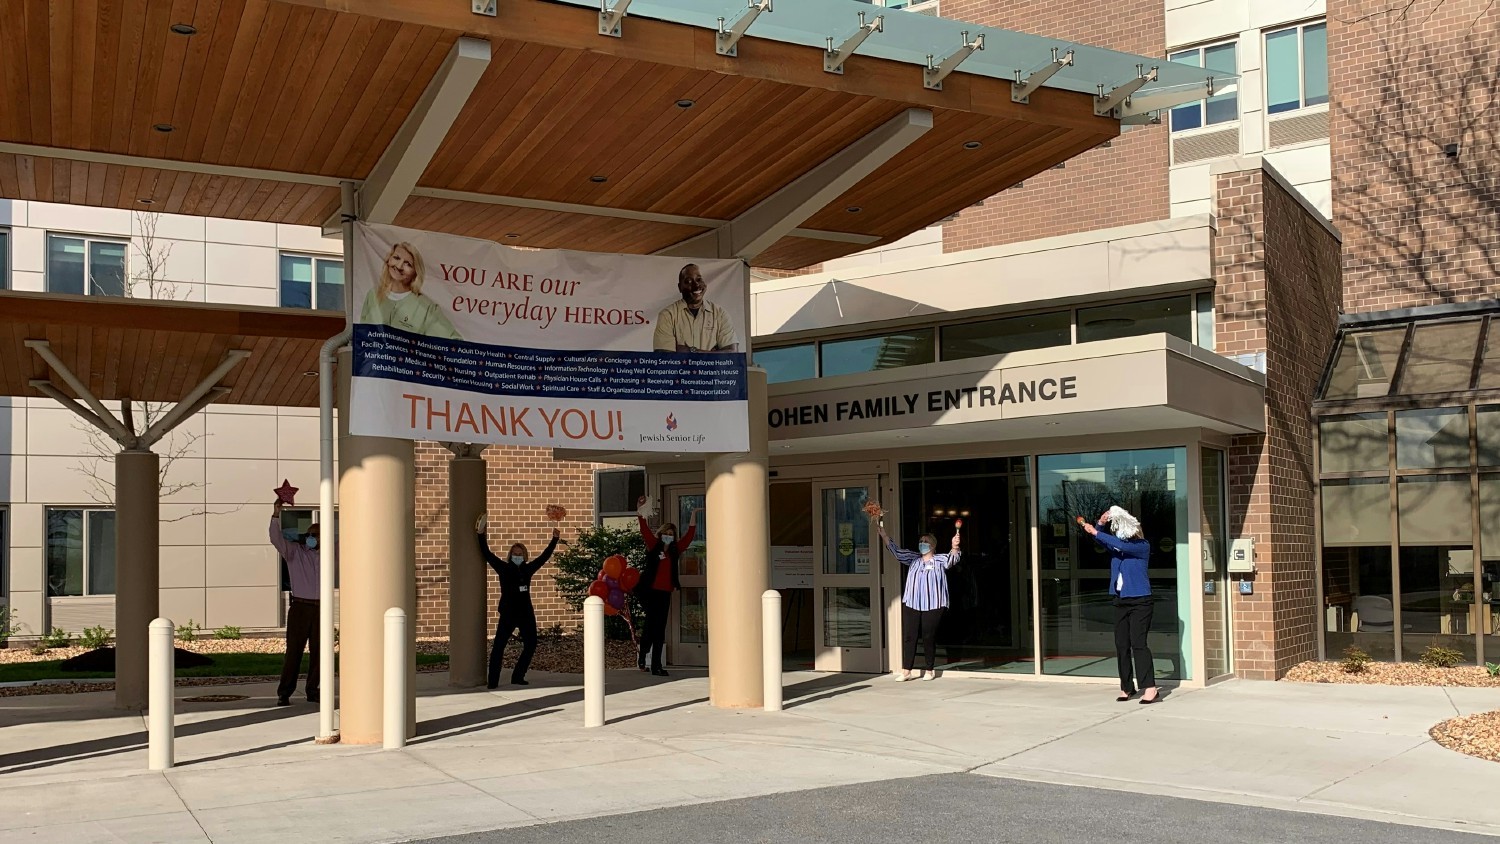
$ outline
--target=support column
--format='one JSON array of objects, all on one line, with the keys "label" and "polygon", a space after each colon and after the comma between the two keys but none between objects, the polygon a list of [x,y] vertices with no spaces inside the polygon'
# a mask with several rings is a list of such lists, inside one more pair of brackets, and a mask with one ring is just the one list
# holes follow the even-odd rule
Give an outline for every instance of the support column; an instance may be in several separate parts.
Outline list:
[{"label": "support column", "polygon": [[487,566],[479,551],[475,536],[475,523],[487,506],[487,466],[478,447],[472,447],[476,457],[462,452],[449,463],[449,686],[462,688],[483,686],[486,679],[486,658],[488,594]]},{"label": "support column", "polygon": [[708,455],[706,461],[707,499],[706,506],[708,523],[714,526],[714,564],[708,567],[707,585],[709,640],[709,689],[711,706],[726,708],[762,707],[763,687],[761,643],[761,597],[769,582],[767,382],[765,370],[753,367],[748,372],[749,452]]},{"label": "support column", "polygon": [[116,706],[125,709],[144,709],[148,702],[148,649],[150,624],[159,614],[159,456],[150,450],[124,450],[115,455],[116,629]]},{"label": "support column", "polygon": [[[341,742],[359,744],[378,744],[383,742],[383,692],[384,612],[395,606],[405,610],[409,618],[415,615],[414,448],[409,440],[349,435],[348,422],[351,354],[347,347],[339,352],[339,498],[341,511],[340,538],[340,652]],[[408,625],[407,737],[415,736],[415,626]]]}]

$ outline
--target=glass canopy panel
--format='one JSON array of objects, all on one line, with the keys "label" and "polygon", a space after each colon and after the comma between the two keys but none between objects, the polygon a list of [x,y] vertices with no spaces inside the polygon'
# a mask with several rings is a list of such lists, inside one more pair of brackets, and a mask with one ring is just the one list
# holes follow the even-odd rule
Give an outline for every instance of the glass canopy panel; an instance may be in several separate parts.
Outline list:
[{"label": "glass canopy panel", "polygon": [[[985,36],[984,49],[971,55],[959,68],[959,72],[1011,80],[1039,69],[1051,61],[1053,47],[1060,56],[1073,49],[1075,62],[1049,79],[1046,86],[1096,95],[1101,84],[1106,91],[1138,77],[1138,66],[1158,67],[1158,79],[1135,94],[1143,102],[1147,95],[1202,91],[1206,97],[1206,81],[1211,72],[1218,90],[1238,78],[1233,74],[1054,39],[888,8],[883,9],[858,0],[797,0],[774,4],[774,11],[761,14],[748,29],[746,36],[827,49],[829,37],[837,47],[858,29],[861,11],[868,22],[883,14],[883,31],[872,34],[858,49],[856,54],[926,66],[930,55],[935,63],[962,47],[965,30],[971,40],[982,32]],[[718,31],[721,17],[728,28],[747,11],[747,0],[633,0],[623,25],[628,28],[630,18],[649,18]],[[556,0],[561,3],[598,10],[598,0]]]},{"label": "glass canopy panel", "polygon": [[1351,331],[1344,334],[1322,399],[1336,401],[1387,396],[1407,327],[1403,326],[1367,331]]},{"label": "glass canopy panel", "polygon": [[1455,322],[1419,323],[1414,326],[1410,347],[1397,392],[1404,394],[1465,391],[1469,389],[1483,320],[1467,320]]}]

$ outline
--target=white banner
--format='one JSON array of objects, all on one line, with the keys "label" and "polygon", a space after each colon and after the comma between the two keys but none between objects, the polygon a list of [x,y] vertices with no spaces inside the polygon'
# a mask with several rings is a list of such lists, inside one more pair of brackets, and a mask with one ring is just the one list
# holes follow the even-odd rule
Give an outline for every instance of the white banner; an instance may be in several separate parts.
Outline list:
[{"label": "white banner", "polygon": [[355,230],[354,265],[349,276],[355,307],[350,428],[354,434],[412,439],[617,450],[719,452],[747,450],[745,273],[740,262],[509,248],[492,242],[380,225],[358,224]]}]

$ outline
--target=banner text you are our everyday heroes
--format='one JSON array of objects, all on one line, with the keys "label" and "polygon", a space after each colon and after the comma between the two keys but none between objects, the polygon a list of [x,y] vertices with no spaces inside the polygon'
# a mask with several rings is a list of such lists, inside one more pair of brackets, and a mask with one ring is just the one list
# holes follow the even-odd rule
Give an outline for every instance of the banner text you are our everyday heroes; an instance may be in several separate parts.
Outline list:
[{"label": "banner text you are our everyday heroes", "polygon": [[539,279],[533,274],[481,267],[439,264],[444,280],[462,290],[467,286],[484,289],[510,291],[526,294],[522,300],[506,300],[459,293],[452,296],[451,309],[455,312],[495,318],[497,325],[506,325],[513,321],[528,321],[545,331],[560,317],[564,323],[617,326],[650,325],[650,318],[640,309],[604,308],[582,305],[549,305],[541,301],[533,302],[531,294],[536,293],[546,296],[569,297],[577,295],[584,286],[580,280],[545,277]]}]

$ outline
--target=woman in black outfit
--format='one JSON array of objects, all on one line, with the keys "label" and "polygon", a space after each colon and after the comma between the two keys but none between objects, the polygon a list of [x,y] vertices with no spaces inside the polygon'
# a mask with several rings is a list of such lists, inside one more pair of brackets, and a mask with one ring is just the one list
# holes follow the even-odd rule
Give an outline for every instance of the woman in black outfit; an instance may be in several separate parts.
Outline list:
[{"label": "woman in black outfit", "polygon": [[523,643],[523,650],[512,672],[511,683],[517,685],[529,685],[525,677],[538,643],[538,630],[530,593],[531,577],[549,560],[559,541],[560,531],[554,528],[550,543],[538,558],[527,562],[527,548],[519,543],[512,544],[507,559],[503,561],[490,550],[486,537],[487,520],[487,516],[481,518],[477,526],[477,537],[481,553],[497,575],[501,586],[499,617],[488,666],[487,689],[497,689],[504,650],[512,633],[518,629]]},{"label": "woman in black outfit", "polygon": [[634,593],[641,603],[646,616],[645,628],[639,645],[638,666],[642,671],[648,670],[647,657],[649,652],[652,659],[649,667],[652,674],[658,676],[669,676],[663,667],[663,653],[672,592],[680,588],[679,573],[679,560],[682,553],[691,546],[695,535],[698,510],[692,511],[688,531],[678,539],[676,524],[669,523],[662,525],[658,534],[653,534],[646,519],[646,497],[642,496],[638,502],[639,527],[647,549],[646,562]]}]

